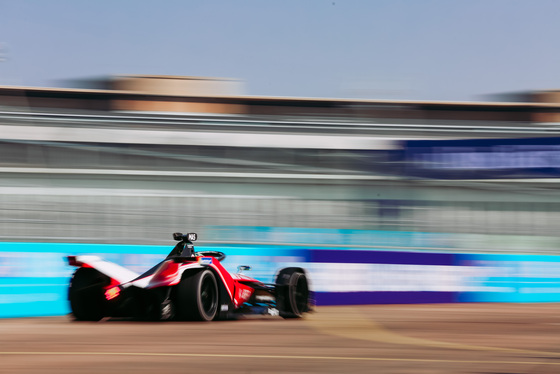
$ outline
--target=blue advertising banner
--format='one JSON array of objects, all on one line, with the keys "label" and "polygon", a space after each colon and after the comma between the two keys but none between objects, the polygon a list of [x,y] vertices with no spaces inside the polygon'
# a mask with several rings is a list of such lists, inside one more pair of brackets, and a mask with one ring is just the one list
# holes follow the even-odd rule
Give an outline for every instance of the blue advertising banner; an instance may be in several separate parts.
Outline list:
[{"label": "blue advertising banner", "polygon": [[542,138],[484,139],[450,140],[432,140],[404,141],[403,147],[404,175],[413,177],[447,179],[486,179],[509,178],[560,178],[560,138],[556,137]]}]

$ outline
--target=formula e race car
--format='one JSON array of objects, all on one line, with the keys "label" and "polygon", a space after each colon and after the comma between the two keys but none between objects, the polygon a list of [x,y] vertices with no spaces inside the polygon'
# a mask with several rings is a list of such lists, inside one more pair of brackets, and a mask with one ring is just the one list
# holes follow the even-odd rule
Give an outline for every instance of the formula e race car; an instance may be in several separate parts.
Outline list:
[{"label": "formula e race car", "polygon": [[216,251],[195,251],[193,243],[197,238],[197,233],[174,233],[173,237],[178,243],[164,260],[143,274],[139,275],[119,265],[105,261],[96,256],[79,255],[67,257],[69,265],[79,267],[74,273],[70,283],[68,295],[73,316],[77,320],[98,321],[105,317],[127,317],[143,320],[189,320],[208,321],[220,319],[233,319],[244,314],[263,314],[278,315],[285,318],[298,318],[310,310],[310,292],[306,272],[301,268],[290,267],[279,270],[274,284],[267,284],[247,276],[241,271],[251,269],[247,266],[240,266],[238,273],[232,274],[225,270],[221,263],[226,257],[224,253]]}]

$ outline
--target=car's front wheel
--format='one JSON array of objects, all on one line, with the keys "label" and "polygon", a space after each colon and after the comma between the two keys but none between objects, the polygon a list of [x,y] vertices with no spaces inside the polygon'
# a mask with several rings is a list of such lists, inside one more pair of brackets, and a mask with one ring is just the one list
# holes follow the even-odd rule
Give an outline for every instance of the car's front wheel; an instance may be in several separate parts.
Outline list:
[{"label": "car's front wheel", "polygon": [[292,314],[296,317],[301,317],[303,313],[308,311],[309,303],[309,288],[307,278],[305,274],[300,272],[296,272],[292,274],[290,285],[290,290],[289,294],[290,300],[290,304],[292,307]]},{"label": "car's front wheel", "polygon": [[280,315],[284,318],[301,318],[305,312],[309,312],[309,296],[310,298],[309,286],[306,274],[302,269],[296,268],[286,268],[281,270],[276,279],[276,289],[277,305]]},{"label": "car's front wheel", "polygon": [[211,270],[203,270],[201,271],[185,273],[181,281],[178,286],[176,296],[177,312],[178,318],[186,320],[211,321],[217,316],[218,306],[218,286],[216,278],[214,274]]}]

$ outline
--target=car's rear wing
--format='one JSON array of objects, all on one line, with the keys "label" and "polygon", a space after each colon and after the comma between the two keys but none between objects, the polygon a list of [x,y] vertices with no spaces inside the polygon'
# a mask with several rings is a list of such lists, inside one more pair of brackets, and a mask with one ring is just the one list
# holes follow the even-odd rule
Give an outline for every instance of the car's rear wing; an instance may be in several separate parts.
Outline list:
[{"label": "car's rear wing", "polygon": [[97,256],[83,255],[77,256],[68,256],[67,258],[69,266],[84,267],[92,268],[109,277],[121,283],[125,283],[137,278],[140,275],[117,264],[106,261]]}]

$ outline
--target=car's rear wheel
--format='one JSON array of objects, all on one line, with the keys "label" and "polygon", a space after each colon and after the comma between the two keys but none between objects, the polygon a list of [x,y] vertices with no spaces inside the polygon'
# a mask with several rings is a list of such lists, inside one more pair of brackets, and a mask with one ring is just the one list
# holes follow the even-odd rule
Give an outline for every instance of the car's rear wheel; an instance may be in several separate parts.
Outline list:
[{"label": "car's rear wheel", "polygon": [[276,285],[277,307],[281,316],[284,318],[298,318],[302,317],[304,313],[309,311],[309,286],[307,278],[305,274],[301,269],[295,268],[286,268],[279,273],[276,280]]},{"label": "car's rear wheel", "polygon": [[75,272],[70,282],[69,295],[70,306],[75,319],[85,321],[100,321],[104,316],[103,309],[104,301],[104,288],[110,281],[110,279],[96,270],[91,268],[78,268]]},{"label": "car's rear wheel", "polygon": [[218,286],[216,278],[214,274],[211,270],[203,270],[196,272],[189,272],[184,274],[182,279],[178,286],[176,298],[177,310],[177,315],[180,319],[202,321],[211,321],[217,316],[218,306]]}]

